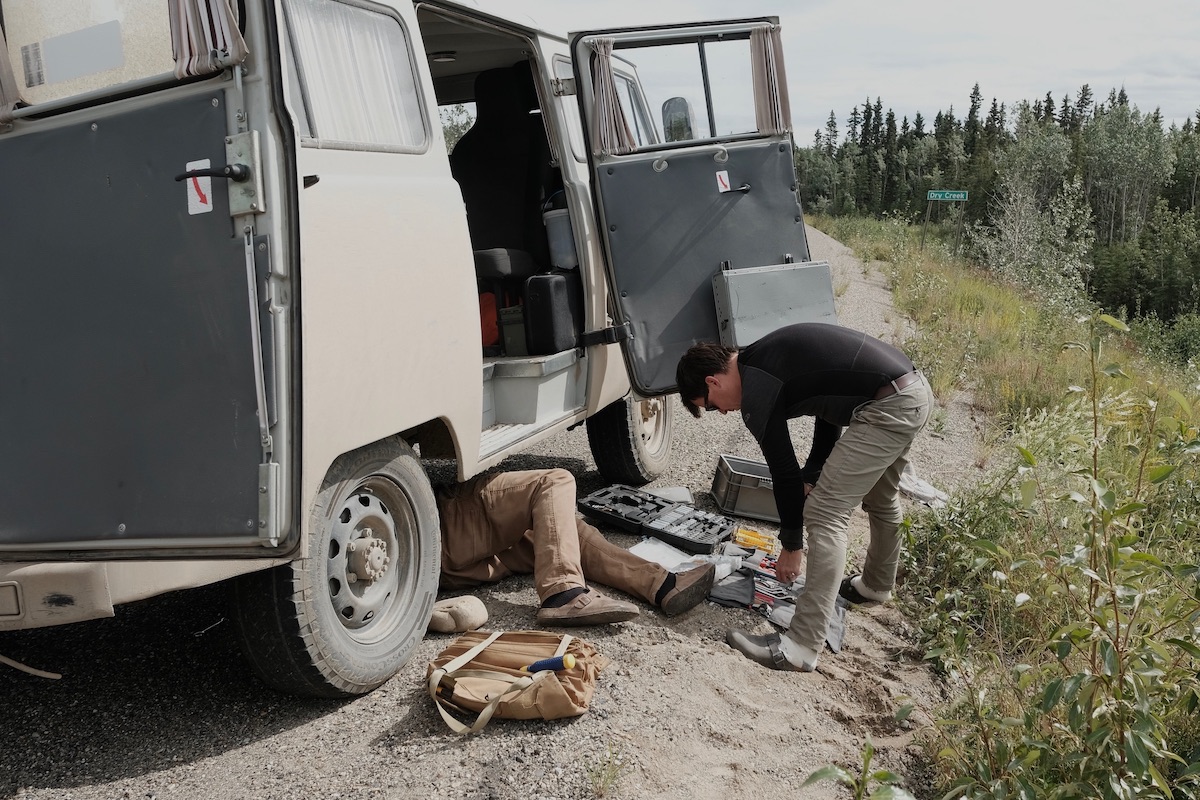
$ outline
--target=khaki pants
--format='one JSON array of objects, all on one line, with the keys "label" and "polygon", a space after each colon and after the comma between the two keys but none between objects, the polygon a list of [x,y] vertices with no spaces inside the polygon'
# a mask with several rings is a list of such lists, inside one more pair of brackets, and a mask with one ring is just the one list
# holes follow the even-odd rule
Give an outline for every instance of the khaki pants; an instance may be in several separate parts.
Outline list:
[{"label": "khaki pants", "polygon": [[600,532],[577,516],[575,478],[564,469],[488,474],[438,492],[442,544],[441,589],[457,588],[498,581],[510,575],[532,573],[539,600],[569,589],[586,586],[585,578],[623,591],[652,603],[667,574],[663,568],[609,542]]},{"label": "khaki pants", "polygon": [[912,442],[928,421],[933,397],[924,377],[894,395],[861,405],[833,449],[805,503],[804,518],[808,547],[805,585],[788,633],[790,638],[820,654],[846,565],[848,520],[855,506],[861,504],[869,519],[870,535],[862,581],[871,590],[888,591],[893,590],[900,549],[899,529],[903,516],[898,495],[899,482]]}]

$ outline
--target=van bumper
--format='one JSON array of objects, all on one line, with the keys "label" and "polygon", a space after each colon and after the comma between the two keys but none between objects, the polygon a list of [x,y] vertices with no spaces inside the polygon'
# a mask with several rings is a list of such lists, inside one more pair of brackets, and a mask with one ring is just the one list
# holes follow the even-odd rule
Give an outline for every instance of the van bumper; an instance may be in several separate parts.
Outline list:
[{"label": "van bumper", "polygon": [[58,625],[114,616],[114,606],[160,595],[171,591],[200,587],[243,574],[287,563],[288,559],[247,558],[234,560],[63,562],[0,563],[0,632]]},{"label": "van bumper", "polygon": [[0,631],[16,630],[49,626],[113,616],[114,612],[105,563],[56,563],[0,564]]}]

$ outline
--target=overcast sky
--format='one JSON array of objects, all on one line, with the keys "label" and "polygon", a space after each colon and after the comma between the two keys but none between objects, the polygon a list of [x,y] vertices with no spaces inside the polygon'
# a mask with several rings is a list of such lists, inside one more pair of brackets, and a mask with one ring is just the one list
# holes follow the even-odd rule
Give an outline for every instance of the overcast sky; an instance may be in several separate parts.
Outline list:
[{"label": "overcast sky", "polygon": [[781,20],[797,144],[808,145],[833,110],[843,137],[851,108],[877,98],[900,119],[922,113],[930,128],[936,112],[952,107],[961,120],[967,115],[972,85],[979,83],[985,115],[994,98],[1011,109],[1018,101],[1043,99],[1049,90],[1058,105],[1066,94],[1073,101],[1081,85],[1089,83],[1096,101],[1106,100],[1110,89],[1124,87],[1131,101],[1145,114],[1159,108],[1167,121],[1181,124],[1200,109],[1200,0],[994,0],[990,2],[929,0],[636,0],[479,0],[480,7],[527,14],[546,28],[562,33],[578,30],[735,17],[778,16]]}]

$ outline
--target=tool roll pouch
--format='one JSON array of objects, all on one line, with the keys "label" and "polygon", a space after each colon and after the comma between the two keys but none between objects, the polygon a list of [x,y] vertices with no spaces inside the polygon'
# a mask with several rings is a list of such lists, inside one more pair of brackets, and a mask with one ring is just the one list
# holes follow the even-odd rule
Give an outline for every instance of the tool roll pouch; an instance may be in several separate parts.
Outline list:
[{"label": "tool roll pouch", "polygon": [[[581,715],[587,710],[593,694],[598,673],[611,662],[588,643],[568,635],[534,631],[477,631],[467,632],[439,654],[428,666],[427,675],[429,692],[446,724],[457,733],[473,733],[483,728],[492,717],[549,720]],[[556,671],[523,672],[522,668],[540,660],[569,654],[575,657],[575,667]],[[472,724],[465,724],[452,715],[452,711],[476,716]]]}]

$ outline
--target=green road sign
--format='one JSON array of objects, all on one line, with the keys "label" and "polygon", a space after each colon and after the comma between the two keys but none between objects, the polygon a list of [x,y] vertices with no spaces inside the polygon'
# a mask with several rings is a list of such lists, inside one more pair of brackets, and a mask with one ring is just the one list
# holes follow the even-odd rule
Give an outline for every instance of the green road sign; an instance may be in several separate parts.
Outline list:
[{"label": "green road sign", "polygon": [[964,190],[931,190],[927,192],[927,201],[968,201],[968,191]]}]

